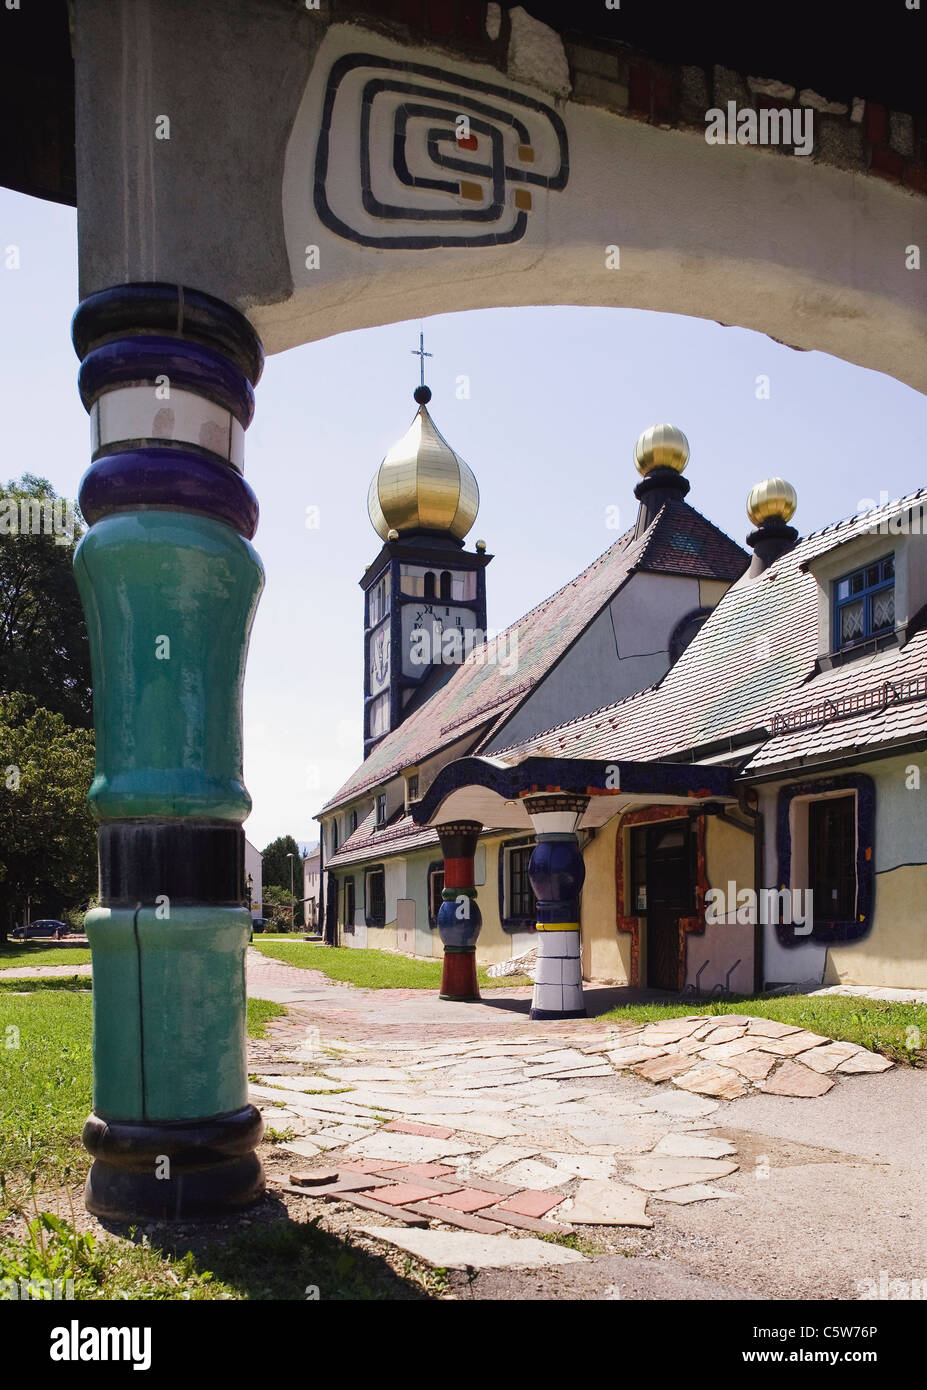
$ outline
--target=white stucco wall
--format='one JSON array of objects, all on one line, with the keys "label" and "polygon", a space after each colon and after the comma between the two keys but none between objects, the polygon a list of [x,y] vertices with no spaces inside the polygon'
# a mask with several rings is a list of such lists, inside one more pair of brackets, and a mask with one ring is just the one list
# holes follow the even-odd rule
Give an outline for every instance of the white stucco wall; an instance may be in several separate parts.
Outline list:
[{"label": "white stucco wall", "polygon": [[538,684],[516,713],[496,734],[490,751],[502,748],[613,701],[617,701],[659,680],[669,668],[668,647],[671,633],[682,616],[700,607],[699,580],[642,573],[633,575],[552,670]]}]

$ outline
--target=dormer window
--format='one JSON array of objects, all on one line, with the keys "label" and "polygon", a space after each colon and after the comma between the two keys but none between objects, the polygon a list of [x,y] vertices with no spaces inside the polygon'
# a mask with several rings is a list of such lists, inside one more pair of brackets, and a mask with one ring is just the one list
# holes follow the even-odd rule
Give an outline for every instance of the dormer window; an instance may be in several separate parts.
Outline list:
[{"label": "dormer window", "polygon": [[842,650],[895,630],[895,584],[894,555],[888,555],[835,580],[833,588],[834,632],[834,650]]},{"label": "dormer window", "polygon": [[334,818],[331,826],[331,835],[332,853],[335,854],[338,849],[338,843],[339,839],[338,834],[338,825],[337,818]]},{"label": "dormer window", "polygon": [[408,802],[411,803],[417,800],[419,793],[418,789],[419,783],[418,774],[408,776]]},{"label": "dormer window", "polygon": [[376,798],[376,824],[377,828],[383,827],[386,823],[387,811],[387,802],[386,793],[381,793]]}]

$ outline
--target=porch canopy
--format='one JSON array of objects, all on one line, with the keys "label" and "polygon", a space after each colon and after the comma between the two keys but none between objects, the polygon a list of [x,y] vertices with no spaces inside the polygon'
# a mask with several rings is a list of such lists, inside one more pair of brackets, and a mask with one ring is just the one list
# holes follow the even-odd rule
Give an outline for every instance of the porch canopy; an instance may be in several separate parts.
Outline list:
[{"label": "porch canopy", "polygon": [[616,815],[640,805],[678,805],[692,809],[703,803],[737,803],[734,768],[689,763],[617,761],[531,757],[512,765],[491,757],[468,757],[449,763],[440,771],[422,798],[410,807],[413,822],[427,827],[465,820],[476,821],[488,828],[532,830],[533,826],[524,798],[546,794],[568,794],[590,798],[576,829],[599,827]]}]

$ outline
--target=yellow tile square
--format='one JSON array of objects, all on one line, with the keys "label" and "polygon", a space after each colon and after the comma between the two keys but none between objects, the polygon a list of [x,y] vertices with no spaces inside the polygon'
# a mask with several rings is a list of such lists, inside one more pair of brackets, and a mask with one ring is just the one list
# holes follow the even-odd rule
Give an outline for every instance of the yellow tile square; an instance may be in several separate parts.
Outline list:
[{"label": "yellow tile square", "polygon": [[527,190],[518,188],[515,192],[515,207],[522,210],[530,210],[532,207],[532,194]]},{"label": "yellow tile square", "polygon": [[519,145],[517,151],[519,160],[528,163],[534,161],[534,149],[529,145]]},{"label": "yellow tile square", "polygon": [[481,201],[483,197],[483,191],[481,185],[467,181],[461,181],[459,187],[460,195],[464,198],[476,201]]}]

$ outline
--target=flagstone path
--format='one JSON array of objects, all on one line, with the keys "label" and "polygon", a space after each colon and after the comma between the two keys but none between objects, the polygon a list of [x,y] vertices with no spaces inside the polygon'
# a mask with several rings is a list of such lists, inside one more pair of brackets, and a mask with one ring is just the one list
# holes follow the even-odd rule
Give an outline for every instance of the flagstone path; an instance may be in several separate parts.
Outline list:
[{"label": "flagstone path", "polygon": [[[496,991],[480,1005],[450,1005],[423,991],[359,991],[260,957],[248,960],[250,992],[286,1000],[291,1015],[273,1030],[274,1043],[255,1045],[259,1073],[251,1094],[292,1162],[280,1183],[288,1193],[351,1209],[363,1234],[451,1268],[456,1260],[502,1268],[521,1258],[527,1267],[559,1260],[537,1236],[563,1237],[578,1227],[651,1229],[670,1209],[701,1203],[738,1203],[743,1197],[723,1185],[740,1167],[736,1143],[716,1135],[728,1103],[756,1093],[813,1100],[839,1085],[853,1085],[852,1074],[890,1070],[893,1063],[864,1049],[790,1025],[744,1015],[695,1015],[644,1025],[596,1025],[592,1019],[533,1025],[526,1016],[530,990]],[[420,1238],[417,1228],[442,1231],[445,1239]],[[391,1224],[370,1225],[372,1214]]]}]

